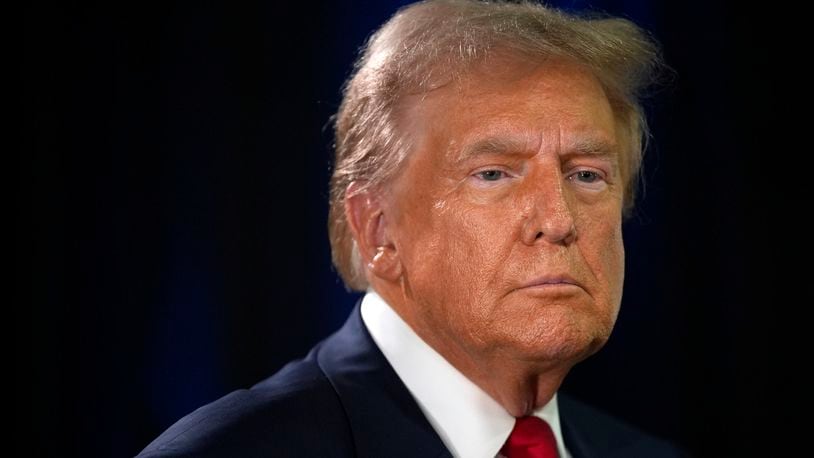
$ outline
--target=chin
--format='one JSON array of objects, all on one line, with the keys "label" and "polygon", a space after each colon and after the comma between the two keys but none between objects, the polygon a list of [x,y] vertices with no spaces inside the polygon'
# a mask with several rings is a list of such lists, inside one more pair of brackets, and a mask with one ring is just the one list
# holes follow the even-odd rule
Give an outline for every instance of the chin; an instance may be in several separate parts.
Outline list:
[{"label": "chin", "polygon": [[613,326],[613,320],[577,312],[570,308],[563,310],[553,310],[530,321],[516,324],[514,332],[506,335],[519,359],[539,362],[545,364],[575,364],[594,354],[604,346],[608,339]]}]

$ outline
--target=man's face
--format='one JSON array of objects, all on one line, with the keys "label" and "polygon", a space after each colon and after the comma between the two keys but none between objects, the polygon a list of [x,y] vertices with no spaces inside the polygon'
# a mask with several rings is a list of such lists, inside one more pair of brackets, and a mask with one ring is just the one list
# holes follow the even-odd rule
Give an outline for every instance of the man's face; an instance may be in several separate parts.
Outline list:
[{"label": "man's face", "polygon": [[482,65],[461,81],[408,101],[401,120],[414,146],[402,171],[389,189],[388,229],[402,265],[402,291],[412,305],[403,314],[421,335],[476,356],[486,352],[529,361],[576,362],[597,350],[607,340],[616,318],[622,294],[624,255],[621,228],[623,185],[619,164],[620,140],[608,100],[596,78],[576,64],[553,61],[537,68],[511,62]]}]

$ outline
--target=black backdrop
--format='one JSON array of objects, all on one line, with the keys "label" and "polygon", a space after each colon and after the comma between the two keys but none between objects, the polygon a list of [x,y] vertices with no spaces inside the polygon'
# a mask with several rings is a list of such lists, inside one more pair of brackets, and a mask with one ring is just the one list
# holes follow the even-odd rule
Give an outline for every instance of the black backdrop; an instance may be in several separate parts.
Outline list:
[{"label": "black backdrop", "polygon": [[[19,399],[38,440],[26,444],[28,452],[53,455],[132,456],[178,417],[232,390],[254,384],[339,326],[355,301],[332,272],[325,228],[331,135],[328,124],[356,51],[370,31],[392,14],[399,2],[370,1],[286,5],[278,2],[126,4],[29,4],[24,15],[22,64],[23,146],[15,184],[20,198],[18,254],[24,303],[17,352],[25,363],[18,378],[26,394]],[[679,442],[699,456],[752,456],[781,439],[755,420],[778,414],[772,403],[786,382],[771,366],[778,322],[790,303],[778,284],[788,265],[772,256],[795,242],[773,209],[785,184],[808,178],[787,155],[783,90],[790,72],[775,56],[784,28],[770,13],[722,3],[619,1],[593,1],[594,8],[630,18],[651,31],[661,43],[676,78],[648,102],[654,136],[645,164],[646,189],[637,216],[624,226],[628,254],[625,296],[617,329],[606,349],[574,370],[563,389],[652,432]],[[565,8],[583,8],[584,2],[556,2]]]}]

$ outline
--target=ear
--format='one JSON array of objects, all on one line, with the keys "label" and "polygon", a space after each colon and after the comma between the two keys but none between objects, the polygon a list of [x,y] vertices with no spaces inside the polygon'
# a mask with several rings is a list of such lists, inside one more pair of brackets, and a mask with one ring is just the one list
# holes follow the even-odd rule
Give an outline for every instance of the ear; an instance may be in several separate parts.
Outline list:
[{"label": "ear", "polygon": [[364,183],[356,181],[350,184],[346,190],[345,205],[345,213],[358,250],[361,258],[368,271],[381,278],[391,281],[396,281],[401,277],[402,267],[398,252],[388,230],[388,215],[381,198],[373,189],[360,190]]}]

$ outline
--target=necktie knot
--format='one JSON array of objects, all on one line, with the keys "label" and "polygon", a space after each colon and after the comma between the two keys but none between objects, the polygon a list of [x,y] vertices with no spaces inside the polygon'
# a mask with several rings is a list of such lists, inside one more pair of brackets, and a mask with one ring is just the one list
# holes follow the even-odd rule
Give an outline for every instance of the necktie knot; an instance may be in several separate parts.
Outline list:
[{"label": "necktie knot", "polygon": [[551,428],[544,420],[533,416],[529,416],[516,419],[515,425],[507,441],[501,450],[501,454],[509,458],[558,458],[557,446],[555,437]]}]

